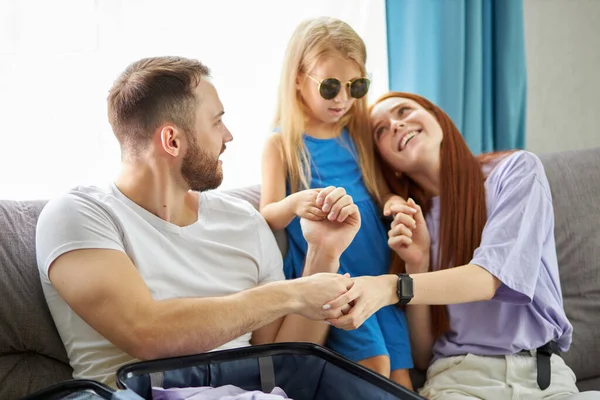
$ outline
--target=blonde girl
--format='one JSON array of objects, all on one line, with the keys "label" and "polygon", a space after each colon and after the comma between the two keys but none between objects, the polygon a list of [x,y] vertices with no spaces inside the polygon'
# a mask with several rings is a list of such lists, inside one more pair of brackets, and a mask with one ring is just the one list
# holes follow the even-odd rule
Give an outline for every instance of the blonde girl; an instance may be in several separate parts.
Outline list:
[{"label": "blonde girl", "polygon": [[[389,272],[391,251],[388,245],[387,229],[382,220],[381,206],[389,197],[378,169],[370,133],[366,97],[370,82],[366,75],[366,47],[358,34],[345,22],[332,18],[317,18],[302,22],[294,32],[287,48],[280,81],[278,105],[274,124],[276,132],[266,143],[262,162],[263,177],[261,199],[261,212],[273,230],[285,229],[288,235],[289,249],[284,260],[284,270],[288,280],[302,276],[307,247],[300,225],[302,219],[328,219],[334,223],[345,223],[350,207],[358,207],[362,221],[360,231],[340,259],[339,273],[348,273],[352,276],[378,276]],[[348,358],[372,369],[412,389],[407,370],[413,366],[406,319],[403,311],[395,306],[388,306],[375,313],[358,329],[350,331],[332,328],[327,339],[328,347]]]}]

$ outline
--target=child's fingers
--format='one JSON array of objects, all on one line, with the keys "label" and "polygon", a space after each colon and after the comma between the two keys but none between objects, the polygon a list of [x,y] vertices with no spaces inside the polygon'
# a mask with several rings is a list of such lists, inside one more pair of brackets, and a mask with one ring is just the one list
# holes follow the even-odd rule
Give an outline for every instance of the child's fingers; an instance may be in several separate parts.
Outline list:
[{"label": "child's fingers", "polygon": [[415,220],[418,224],[424,224],[426,223],[423,215],[421,207],[415,203],[414,202],[412,199],[408,199],[412,202],[414,209],[415,207],[416,212],[414,216]]},{"label": "child's fingers", "polygon": [[384,205],[384,209],[383,212],[384,216],[389,216],[391,213],[391,208],[394,203],[390,202],[388,202]]},{"label": "child's fingers", "polygon": [[319,208],[314,206],[311,206],[307,208],[307,210],[308,212],[320,217],[325,218],[327,215],[328,214]]},{"label": "child's fingers", "polygon": [[412,238],[413,232],[403,224],[398,224],[388,232],[388,236],[391,237],[403,235]]},{"label": "child's fingers", "polygon": [[396,227],[397,225],[402,224],[411,229],[415,229],[416,227],[416,223],[415,219],[411,216],[406,214],[401,213],[397,213],[394,219],[391,224],[392,229]]},{"label": "child's fingers", "polygon": [[388,238],[388,246],[394,249],[398,249],[405,246],[410,246],[408,245],[412,244],[412,239],[406,236],[402,235],[398,236],[396,236]]},{"label": "child's fingers", "polygon": [[410,206],[409,204],[405,204],[393,203],[390,207],[390,211],[394,213],[403,213],[411,215],[415,214],[418,212],[416,206],[417,205]]},{"label": "child's fingers", "polygon": [[314,207],[309,207],[305,209],[298,215],[300,218],[304,218],[309,220],[318,221],[324,220],[326,217],[328,215],[318,208]]},{"label": "child's fingers", "polygon": [[304,213],[299,217],[308,220],[314,221],[318,221],[324,219],[323,217],[319,217],[313,214],[306,212],[308,213]]}]

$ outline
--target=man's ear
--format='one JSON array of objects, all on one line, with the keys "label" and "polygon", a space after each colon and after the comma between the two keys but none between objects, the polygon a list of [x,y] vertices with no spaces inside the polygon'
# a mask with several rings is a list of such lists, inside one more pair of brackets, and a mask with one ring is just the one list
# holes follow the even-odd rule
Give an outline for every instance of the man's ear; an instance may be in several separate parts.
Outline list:
[{"label": "man's ear", "polygon": [[180,129],[171,125],[166,125],[161,127],[159,132],[160,142],[164,151],[171,155],[175,157],[179,155],[182,150],[183,136],[184,136]]}]

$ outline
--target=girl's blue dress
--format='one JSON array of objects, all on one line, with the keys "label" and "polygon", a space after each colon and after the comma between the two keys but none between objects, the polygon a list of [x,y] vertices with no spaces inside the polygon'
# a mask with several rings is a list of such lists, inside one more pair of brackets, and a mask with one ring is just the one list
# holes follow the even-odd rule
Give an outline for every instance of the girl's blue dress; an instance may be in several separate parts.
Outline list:
[{"label": "girl's blue dress", "polygon": [[[351,195],[361,214],[361,227],[354,240],[340,258],[339,274],[349,273],[352,277],[368,275],[376,276],[389,273],[391,258],[391,251],[387,244],[387,230],[381,218],[381,214],[366,188],[358,162],[358,157],[355,146],[348,132],[345,128],[339,137],[332,139],[319,139],[304,135],[304,142],[311,159],[311,188],[324,188],[328,186],[342,187]],[[403,311],[394,306],[389,306],[381,309],[356,330],[347,331],[331,327],[327,347],[354,361],[358,361],[385,354],[390,358],[391,370],[412,368],[413,364],[412,360],[406,319]],[[307,249],[307,245],[301,230],[299,218],[297,216],[286,228],[290,248],[284,259],[284,271],[287,278],[292,279],[302,276]]]}]

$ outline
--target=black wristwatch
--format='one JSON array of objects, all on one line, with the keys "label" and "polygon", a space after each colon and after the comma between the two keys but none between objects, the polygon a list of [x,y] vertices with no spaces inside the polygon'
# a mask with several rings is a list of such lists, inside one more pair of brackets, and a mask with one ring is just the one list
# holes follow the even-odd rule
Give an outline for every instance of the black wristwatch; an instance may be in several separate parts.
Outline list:
[{"label": "black wristwatch", "polygon": [[413,289],[413,279],[407,274],[397,274],[398,278],[397,287],[397,293],[399,300],[398,305],[405,305],[409,303],[414,296]]}]

